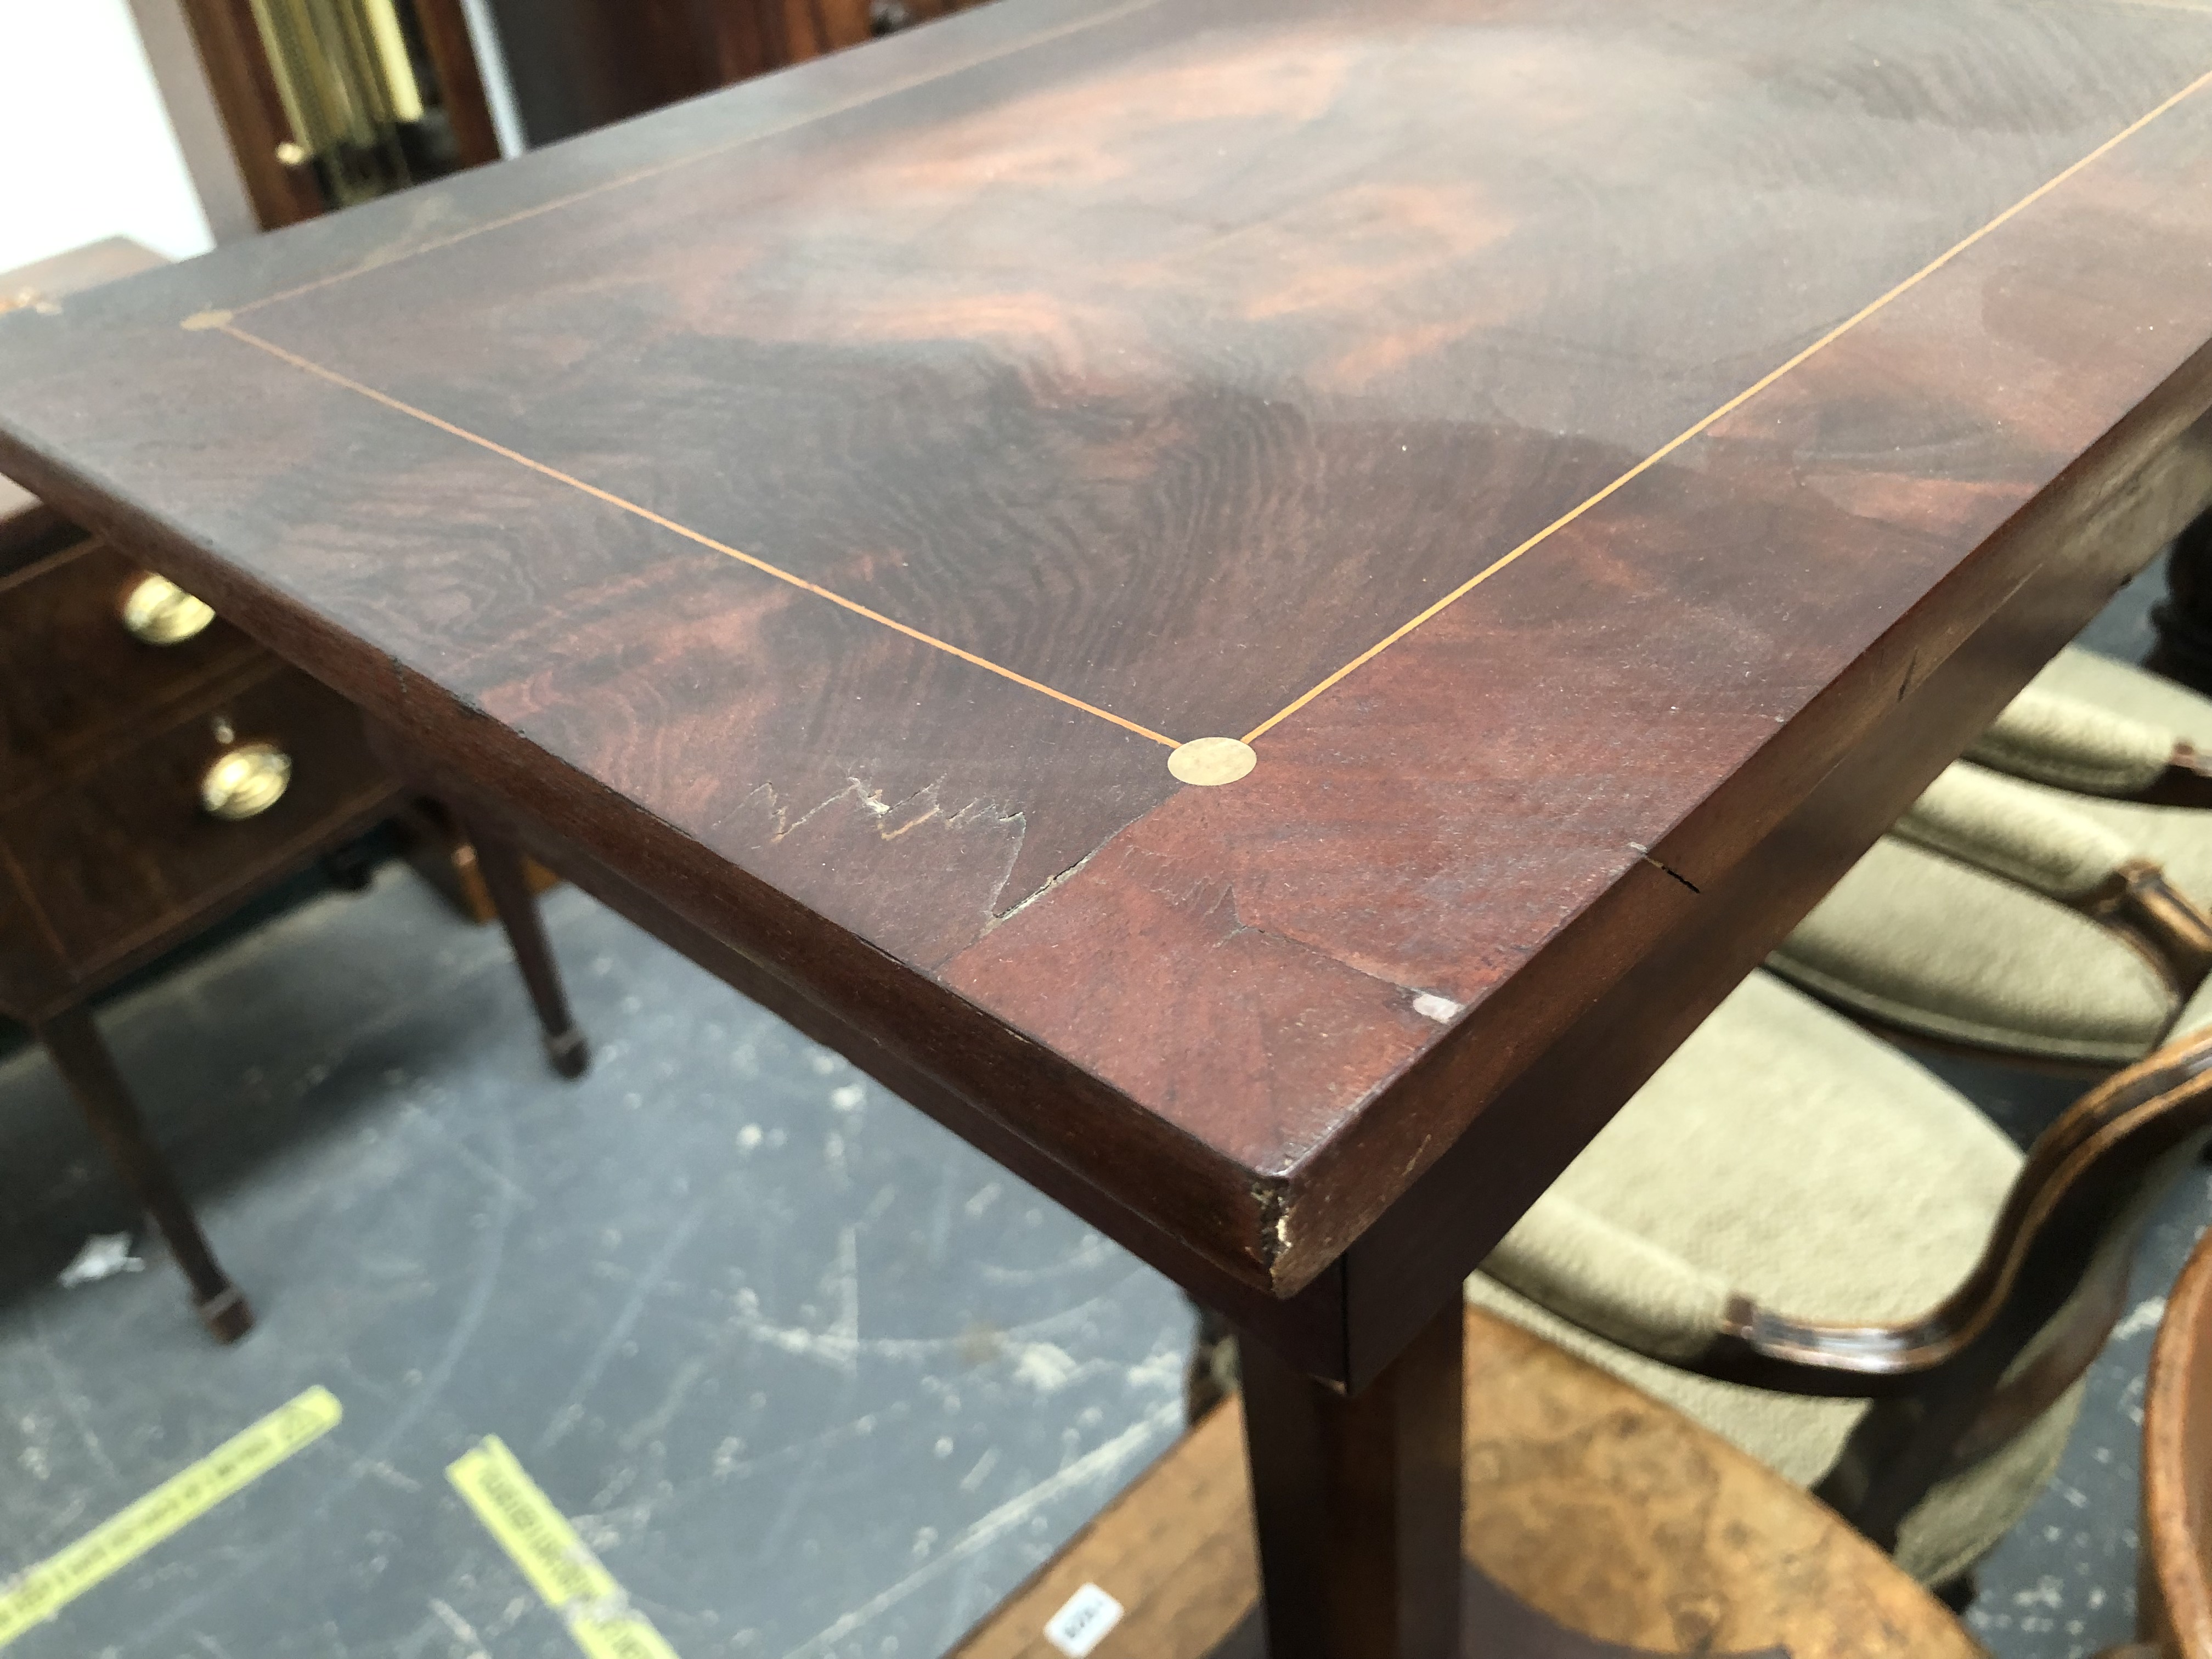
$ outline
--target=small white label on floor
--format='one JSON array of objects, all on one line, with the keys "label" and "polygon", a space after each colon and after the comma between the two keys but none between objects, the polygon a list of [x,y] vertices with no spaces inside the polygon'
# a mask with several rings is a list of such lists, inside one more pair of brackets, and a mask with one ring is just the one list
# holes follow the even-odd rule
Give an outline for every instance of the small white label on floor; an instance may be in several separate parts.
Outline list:
[{"label": "small white label on floor", "polygon": [[1072,1659],[1085,1659],[1121,1620],[1124,1611],[1121,1604],[1096,1584],[1087,1583],[1081,1586],[1044,1626],[1044,1635],[1054,1648]]}]

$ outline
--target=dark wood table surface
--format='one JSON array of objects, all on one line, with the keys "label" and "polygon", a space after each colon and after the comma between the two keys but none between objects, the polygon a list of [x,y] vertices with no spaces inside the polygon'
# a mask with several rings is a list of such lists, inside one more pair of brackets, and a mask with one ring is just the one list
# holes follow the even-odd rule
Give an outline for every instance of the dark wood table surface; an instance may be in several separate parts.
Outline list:
[{"label": "dark wood table surface", "polygon": [[[1006,1],[954,21],[0,323],[0,465],[356,701],[422,763],[564,871],[796,1020],[1228,1314],[1312,1386],[1312,1421],[1261,1481],[1261,1510],[1358,1504],[1320,1447],[1376,1431],[1403,1453],[1455,1359],[1457,1282],[1641,1081],[1992,713],[2212,492],[2212,10],[2102,0],[1840,0],[1816,8],[1682,0]],[[1450,1613],[1405,1612],[1435,1529],[1376,1570],[1403,1593],[1378,1651],[1419,1651]],[[1317,1573],[1312,1620],[1276,1604],[1279,1651],[1335,1650],[1340,1574]],[[1217,785],[1180,777],[1243,744],[1249,774]]]}]

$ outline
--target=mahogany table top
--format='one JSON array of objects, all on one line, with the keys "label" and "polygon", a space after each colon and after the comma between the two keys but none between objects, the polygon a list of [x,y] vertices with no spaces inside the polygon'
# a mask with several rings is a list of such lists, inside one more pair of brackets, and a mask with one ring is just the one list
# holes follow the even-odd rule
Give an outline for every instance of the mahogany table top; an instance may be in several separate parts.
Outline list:
[{"label": "mahogany table top", "polygon": [[[1277,1296],[1311,1282],[1601,989],[1696,913],[1703,893],[2039,566],[2056,543],[2007,537],[2041,513],[2085,520],[2212,400],[2212,9],[2106,0],[1844,0],[1817,7],[1685,0],[1007,0],[951,21],[0,322],[0,467],[134,546],[258,635],[967,1097],[1080,1189]],[[1185,783],[1170,756],[1187,759],[1255,758],[1233,782]]]}]

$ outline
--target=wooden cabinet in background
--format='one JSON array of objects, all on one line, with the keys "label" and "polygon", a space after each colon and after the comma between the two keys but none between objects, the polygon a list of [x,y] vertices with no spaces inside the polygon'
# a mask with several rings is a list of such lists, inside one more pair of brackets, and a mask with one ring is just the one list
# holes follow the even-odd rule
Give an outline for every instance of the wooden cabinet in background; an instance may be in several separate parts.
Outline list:
[{"label": "wooden cabinet in background", "polygon": [[273,228],[498,158],[500,151],[461,0],[181,0],[184,15],[257,218],[264,228]]},{"label": "wooden cabinet in background", "polygon": [[[398,813],[412,861],[469,915],[506,925],[544,1030],[549,1060],[563,1077],[580,1075],[587,1053],[568,1016],[532,899],[551,878],[507,847],[479,851],[441,805],[407,793],[372,750],[362,717],[350,703],[268,652],[188,592],[135,563],[0,477],[0,1016],[27,1024],[45,1046],[114,1163],[167,1240],[210,1329],[227,1341],[251,1328],[251,1310],[216,1261],[92,1022],[89,1000],[296,872]],[[162,263],[151,252],[118,239],[0,276],[0,311],[32,305]]]},{"label": "wooden cabinet in background", "polygon": [[[8,483],[0,496],[0,884],[14,890],[0,961],[0,1013],[35,1024],[64,1011],[394,810],[398,787],[368,752],[354,711],[314,681],[284,665],[203,605]],[[21,305],[161,262],[148,251],[118,241],[0,276],[0,297]]]},{"label": "wooden cabinet in background", "polygon": [[[216,1265],[183,1198],[151,1144],[88,1016],[89,998],[394,812],[402,791],[369,750],[358,713],[318,683],[272,656],[189,595],[139,568],[6,480],[0,479],[0,1014],[26,1023],[41,1038],[113,1159],[167,1239],[209,1327],[228,1340],[249,1328],[248,1307]],[[0,308],[27,305],[160,263],[157,255],[119,240],[0,276]]]},{"label": "wooden cabinet in background", "polygon": [[490,0],[519,118],[529,143],[543,144],[962,9],[976,0]]},{"label": "wooden cabinet in background", "polygon": [[[257,221],[271,229],[499,157],[486,75],[462,0],[163,0],[179,9]],[[535,147],[963,9],[980,0],[488,0],[501,62],[494,67],[511,91],[521,141]]]}]

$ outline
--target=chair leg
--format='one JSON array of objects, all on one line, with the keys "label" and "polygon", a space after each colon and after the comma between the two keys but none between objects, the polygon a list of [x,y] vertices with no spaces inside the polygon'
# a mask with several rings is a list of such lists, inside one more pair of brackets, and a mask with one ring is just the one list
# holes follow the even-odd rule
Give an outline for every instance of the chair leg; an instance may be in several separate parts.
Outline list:
[{"label": "chair leg", "polygon": [[1814,1488],[1814,1494],[1885,1553],[1895,1553],[1899,1527],[1908,1514],[1950,1469],[1954,1454],[1990,1399],[1997,1378],[1990,1363],[1923,1394],[1893,1396],[1877,1401],[1853,1428],[1834,1464]]},{"label": "chair leg", "polygon": [[542,1026],[546,1053],[555,1071],[567,1079],[581,1076],[589,1064],[588,1042],[570,1017],[556,963],[543,927],[537,900],[529,884],[523,854],[514,843],[471,821],[465,827],[477,857],[477,866],[514,956]]},{"label": "chair leg", "polygon": [[1234,1327],[1223,1316],[1192,1300],[1197,1323],[1185,1371],[1186,1425],[1194,1428],[1239,1387],[1239,1358]]},{"label": "chair leg", "polygon": [[1978,1592],[1978,1575],[1972,1568],[1948,1580],[1929,1587],[1931,1595],[1949,1610],[1963,1617],[1972,1606]]},{"label": "chair leg", "polygon": [[131,1097],[86,1007],[80,1005],[33,1027],[113,1163],[167,1242],[170,1250],[189,1281],[197,1313],[220,1342],[234,1342],[252,1328],[251,1307],[219,1266],[164,1160],[148,1139]]}]

